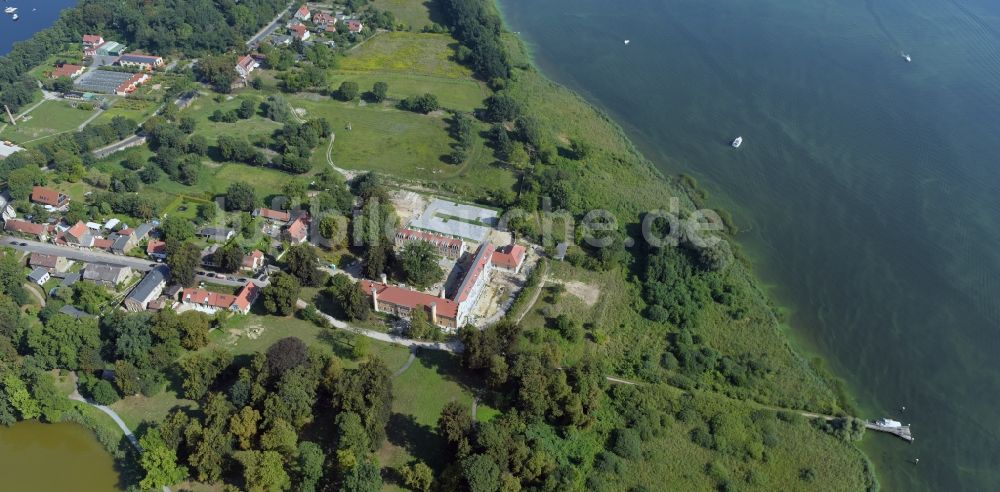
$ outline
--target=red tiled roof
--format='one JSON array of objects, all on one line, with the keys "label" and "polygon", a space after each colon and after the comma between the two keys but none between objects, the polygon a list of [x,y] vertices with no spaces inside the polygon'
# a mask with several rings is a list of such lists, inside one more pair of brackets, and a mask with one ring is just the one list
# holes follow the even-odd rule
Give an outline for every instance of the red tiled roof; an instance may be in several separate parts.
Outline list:
[{"label": "red tiled roof", "polygon": [[93,248],[104,249],[109,249],[113,246],[113,241],[109,239],[101,238],[95,238],[93,244]]},{"label": "red tiled roof", "polygon": [[134,231],[134,229],[130,228],[125,228],[118,231],[118,234],[125,236],[130,236]]},{"label": "red tiled roof", "polygon": [[263,207],[259,209],[258,214],[260,216],[268,219],[282,221],[287,223],[290,219],[290,213],[286,211],[282,211],[274,210]]},{"label": "red tiled roof", "polygon": [[363,23],[359,20],[348,20],[347,23],[349,31],[354,32],[360,32],[363,28]]},{"label": "red tiled roof", "polygon": [[15,232],[31,234],[39,236],[46,232],[46,226],[43,224],[38,224],[16,219],[10,219],[5,222],[5,230]]},{"label": "red tiled roof", "polygon": [[147,254],[155,254],[153,253],[166,254],[166,244],[164,241],[156,240],[150,240],[147,244]]},{"label": "red tiled roof", "polygon": [[247,311],[257,296],[261,288],[252,282],[245,285],[238,293],[233,303],[242,311]]},{"label": "red tiled roof", "polygon": [[83,66],[68,64],[64,64],[51,72],[51,77],[55,78],[66,77],[71,77],[84,68]]},{"label": "red tiled roof", "polygon": [[242,265],[245,267],[252,267],[256,264],[257,260],[263,259],[264,255],[260,250],[254,250],[243,257]]},{"label": "red tiled roof", "polygon": [[336,22],[336,18],[328,13],[322,12],[318,12],[312,16],[312,21],[317,24]]},{"label": "red tiled roof", "polygon": [[40,266],[48,268],[55,268],[58,262],[59,257],[55,255],[50,255],[39,253],[32,253],[29,260],[29,265],[34,266]]},{"label": "red tiled roof", "polygon": [[436,245],[445,245],[450,248],[461,248],[462,244],[461,240],[426,232],[403,228],[398,231],[397,235],[406,240],[419,240],[429,242]]},{"label": "red tiled roof", "polygon": [[296,15],[300,16],[304,16],[310,13],[309,8],[305,5],[303,5],[297,10]]},{"label": "red tiled roof", "polygon": [[304,215],[296,219],[293,223],[289,225],[287,231],[289,236],[294,239],[298,240],[307,238],[308,230],[308,217]]},{"label": "red tiled roof", "polygon": [[34,186],[32,192],[31,201],[52,206],[60,206],[60,196],[62,196],[65,201],[66,197],[57,190],[51,188],[39,186]]},{"label": "red tiled roof", "polygon": [[295,34],[297,34],[300,39],[304,36],[307,31],[306,27],[305,26],[300,24],[301,25],[295,25],[290,28],[290,30],[295,32]]},{"label": "red tiled roof", "polygon": [[522,245],[512,244],[498,249],[493,254],[491,260],[493,264],[510,269],[516,269],[524,260],[526,250]]},{"label": "red tiled roof", "polygon": [[253,57],[249,55],[245,55],[239,59],[237,65],[245,69],[250,69],[256,61]]},{"label": "red tiled roof", "polygon": [[77,239],[82,238],[89,230],[84,222],[80,221],[66,231],[67,233]]},{"label": "red tiled roof", "polygon": [[194,288],[185,288],[182,294],[182,301],[192,303],[211,306],[221,309],[228,309],[237,297],[229,294],[225,294]]},{"label": "red tiled roof", "polygon": [[103,40],[102,36],[98,35],[83,35],[82,40],[84,43],[91,44],[99,43]]},{"label": "red tiled roof", "polygon": [[372,282],[368,280],[361,280],[360,284],[363,292],[370,297],[373,287],[377,293],[378,302],[385,302],[413,309],[420,305],[429,307],[432,303],[436,305],[437,315],[457,320],[458,303],[449,299],[443,299],[439,297],[416,291],[395,286]]},{"label": "red tiled roof", "polygon": [[144,73],[136,73],[131,77],[116,88],[116,92],[129,92],[134,90],[135,86],[145,80],[149,76]]},{"label": "red tiled roof", "polygon": [[479,276],[482,274],[491,258],[495,249],[493,245],[487,242],[481,245],[472,265],[462,282],[460,288],[455,297],[458,303],[464,302],[468,297]]}]

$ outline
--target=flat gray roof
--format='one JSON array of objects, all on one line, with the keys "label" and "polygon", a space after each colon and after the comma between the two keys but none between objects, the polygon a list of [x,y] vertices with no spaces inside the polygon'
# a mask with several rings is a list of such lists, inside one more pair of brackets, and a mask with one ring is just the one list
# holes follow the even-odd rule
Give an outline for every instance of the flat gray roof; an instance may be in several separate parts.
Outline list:
[{"label": "flat gray roof", "polygon": [[120,85],[131,78],[135,74],[124,72],[119,72],[104,70],[92,70],[80,76],[74,83],[75,88],[91,92],[106,93],[113,94]]},{"label": "flat gray roof", "polygon": [[462,238],[481,243],[498,221],[496,211],[472,205],[456,203],[440,199],[437,199],[430,203],[421,215],[409,223],[410,227],[434,232],[448,236]]}]

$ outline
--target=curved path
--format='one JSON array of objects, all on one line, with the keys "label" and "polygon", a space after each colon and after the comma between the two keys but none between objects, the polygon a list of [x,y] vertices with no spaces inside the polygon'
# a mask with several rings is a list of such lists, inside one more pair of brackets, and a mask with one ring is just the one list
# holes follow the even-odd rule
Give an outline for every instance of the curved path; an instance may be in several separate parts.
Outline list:
[{"label": "curved path", "polygon": [[41,307],[46,307],[46,301],[43,293],[41,293],[34,287],[30,283],[26,283],[22,285],[26,291],[30,292],[33,297],[38,301]]},{"label": "curved path", "polygon": [[414,361],[416,357],[416,349],[411,349],[410,354],[407,360],[401,368],[396,371],[391,375],[391,379],[394,379],[401,375],[411,366]]},{"label": "curved path", "polygon": [[[451,353],[460,353],[465,348],[459,340],[454,340],[447,342],[433,342],[416,340],[397,335],[377,331],[350,325],[343,321],[337,319],[317,309],[318,314],[331,323],[334,328],[352,332],[372,339],[413,348],[418,348],[445,351]],[[304,308],[309,304],[301,299],[297,299],[296,307]]]}]

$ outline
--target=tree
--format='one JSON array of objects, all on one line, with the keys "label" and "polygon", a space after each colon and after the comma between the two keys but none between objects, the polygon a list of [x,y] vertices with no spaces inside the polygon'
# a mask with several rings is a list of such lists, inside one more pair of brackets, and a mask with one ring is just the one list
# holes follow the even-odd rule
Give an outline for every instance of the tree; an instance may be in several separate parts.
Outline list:
[{"label": "tree", "polygon": [[117,392],[114,387],[109,381],[102,379],[96,379],[89,387],[89,391],[94,401],[100,405],[110,405],[119,400],[120,396]]},{"label": "tree", "polygon": [[351,101],[358,97],[359,89],[357,82],[346,81],[341,83],[336,93],[338,99],[345,101]]},{"label": "tree", "polygon": [[198,205],[197,210],[197,214],[198,219],[202,221],[207,222],[214,220],[218,214],[218,206],[214,201],[210,203],[203,203]]},{"label": "tree", "polygon": [[388,83],[380,81],[379,82],[375,82],[371,91],[371,99],[373,102],[380,103],[386,99],[388,91]]},{"label": "tree", "polygon": [[267,361],[269,373],[272,377],[280,379],[288,370],[298,367],[307,362],[308,356],[308,350],[306,344],[300,339],[296,337],[285,337],[272,344],[267,350]]},{"label": "tree", "polygon": [[321,218],[319,222],[318,229],[320,236],[329,241],[331,247],[336,248],[344,247],[347,239],[347,222],[342,215],[326,215]]},{"label": "tree", "polygon": [[281,316],[287,316],[293,312],[301,287],[299,282],[294,276],[281,272],[271,278],[271,283],[262,290],[264,306],[267,312]]},{"label": "tree", "polygon": [[251,212],[257,206],[258,200],[255,190],[248,184],[243,182],[234,182],[228,187],[225,198],[226,209],[230,211],[239,210]]},{"label": "tree", "polygon": [[35,185],[45,184],[45,177],[41,170],[36,167],[23,167],[10,171],[7,177],[7,182],[11,196],[14,200],[23,201],[27,201],[30,196]]},{"label": "tree", "polygon": [[433,472],[430,467],[418,460],[417,462],[404,466],[401,471],[404,483],[410,489],[420,492],[430,492],[433,484]]},{"label": "tree", "polygon": [[436,96],[432,94],[426,93],[422,95],[416,95],[408,97],[399,103],[399,107],[403,110],[426,114],[439,109],[440,105]]},{"label": "tree", "polygon": [[141,480],[140,485],[143,489],[153,489],[171,485],[182,481],[188,474],[187,468],[177,465],[176,451],[165,444],[157,429],[150,430],[140,438],[139,445],[142,450],[140,457],[140,463],[145,473],[145,477]]},{"label": "tree", "polygon": [[185,359],[181,360],[180,367],[183,374],[182,387],[186,398],[198,400],[205,395],[212,384],[218,376],[232,361],[232,354],[226,350],[215,349],[208,355],[196,353]]},{"label": "tree", "polygon": [[242,100],[240,106],[237,111],[237,115],[242,119],[246,119],[250,118],[254,115],[256,111],[257,105],[256,101],[248,98]]},{"label": "tree", "polygon": [[515,99],[504,93],[496,93],[485,100],[486,108],[485,115],[488,122],[499,123],[509,121],[514,121],[520,114],[520,106]]},{"label": "tree", "polygon": [[374,456],[369,455],[358,460],[355,466],[347,472],[340,490],[343,492],[377,492],[381,490],[382,486],[382,480],[380,472],[380,468]]},{"label": "tree", "polygon": [[298,279],[302,285],[314,287],[319,285],[323,277],[322,273],[319,269],[320,264],[318,255],[316,249],[310,244],[304,243],[289,248],[285,255],[286,259],[287,271]]},{"label": "tree", "polygon": [[472,420],[470,412],[467,406],[462,404],[454,400],[452,400],[445,404],[437,423],[438,434],[454,447],[458,447],[462,443],[468,439],[472,429]]},{"label": "tree", "polygon": [[284,467],[284,462],[281,455],[274,451],[243,451],[236,453],[235,458],[244,466],[244,479],[246,489],[250,491],[273,491],[286,490],[291,486],[290,479]]},{"label": "tree", "polygon": [[400,260],[407,283],[423,289],[441,280],[444,272],[439,264],[441,257],[434,245],[425,241],[412,241],[405,245],[400,255]]},{"label": "tree", "polygon": [[33,326],[27,333],[26,342],[36,359],[45,368],[66,368],[74,370],[79,368],[80,354],[87,349],[96,350],[100,348],[100,332],[96,318],[77,318],[64,314],[56,314],[45,323],[40,326]]},{"label": "tree", "polygon": [[352,284],[349,288],[345,289],[344,293],[340,299],[340,305],[347,317],[351,320],[355,321],[367,319],[370,314],[371,309],[370,300],[361,289],[360,284]]},{"label": "tree", "polygon": [[241,410],[232,416],[229,421],[229,429],[231,433],[237,437],[237,442],[242,450],[247,450],[251,448],[253,440],[257,433],[258,425],[261,417],[259,412],[255,409],[249,406],[244,406]]},{"label": "tree", "polygon": [[229,54],[223,55],[201,57],[195,67],[195,72],[199,79],[211,85],[217,92],[228,93],[232,91],[232,85],[236,80],[238,76],[235,69],[236,61],[235,55]]},{"label": "tree", "polygon": [[205,346],[208,344],[208,334],[210,330],[210,318],[203,313],[196,311],[187,311],[177,316],[177,319],[180,331],[180,341],[182,346],[188,350],[196,350]]},{"label": "tree", "polygon": [[195,227],[189,219],[176,215],[165,218],[161,223],[160,227],[164,241],[174,241],[181,242],[186,241],[194,237],[195,233]]},{"label": "tree", "polygon": [[134,364],[126,360],[120,360],[115,363],[115,376],[114,380],[120,394],[127,396],[139,394],[141,390],[140,372]]},{"label": "tree", "polygon": [[467,458],[461,462],[463,476],[465,479],[471,492],[494,492],[500,489],[500,469],[495,460],[488,455],[478,454]]},{"label": "tree", "polygon": [[195,282],[197,268],[201,261],[201,251],[195,243],[185,242],[178,246],[174,247],[168,256],[167,263],[170,268],[171,279],[177,283],[184,286],[192,286]]},{"label": "tree", "polygon": [[17,375],[12,372],[8,372],[0,377],[0,383],[2,383],[6,400],[18,413],[23,420],[29,420],[37,418],[41,415],[41,410],[37,401],[33,398],[24,382]]},{"label": "tree", "polygon": [[226,272],[237,272],[242,266],[244,254],[242,247],[235,242],[230,242],[225,245],[216,252],[216,258],[220,269]]},{"label": "tree", "polygon": [[277,419],[272,422],[270,427],[261,437],[261,447],[266,450],[277,451],[286,457],[293,458],[297,450],[297,433],[292,425],[282,419]]},{"label": "tree", "polygon": [[298,460],[296,466],[296,470],[298,475],[299,489],[302,492],[313,492],[322,478],[324,469],[324,464],[326,457],[322,449],[318,444],[307,441],[303,441],[299,443],[298,452]]}]

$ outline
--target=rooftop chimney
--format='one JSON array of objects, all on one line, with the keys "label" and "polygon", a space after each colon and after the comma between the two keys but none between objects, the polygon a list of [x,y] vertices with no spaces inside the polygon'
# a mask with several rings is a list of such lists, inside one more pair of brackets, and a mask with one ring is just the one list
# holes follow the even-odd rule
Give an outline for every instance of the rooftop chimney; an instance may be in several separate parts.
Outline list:
[{"label": "rooftop chimney", "polygon": [[387,285],[387,275],[384,273],[382,273],[381,276],[381,282],[383,285]]},{"label": "rooftop chimney", "polygon": [[430,305],[431,323],[435,325],[438,325],[437,310],[436,303],[431,303]]}]

